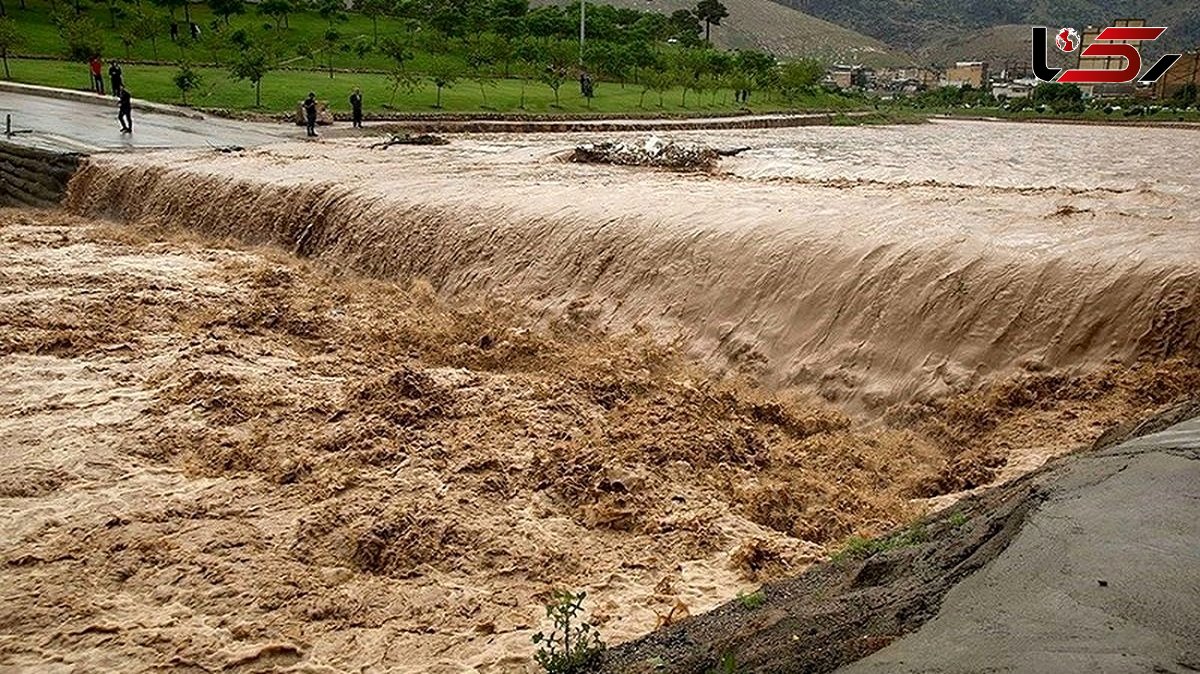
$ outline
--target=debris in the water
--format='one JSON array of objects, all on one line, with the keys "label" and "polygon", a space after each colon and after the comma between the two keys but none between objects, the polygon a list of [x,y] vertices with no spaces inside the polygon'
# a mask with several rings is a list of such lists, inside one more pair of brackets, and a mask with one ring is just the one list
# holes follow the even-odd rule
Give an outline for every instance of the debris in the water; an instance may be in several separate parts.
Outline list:
[{"label": "debris in the water", "polygon": [[393,135],[389,140],[373,144],[369,146],[372,149],[385,149],[393,145],[446,145],[450,142],[443,137],[431,134],[420,134],[416,135],[406,134],[401,135]]},{"label": "debris in the water", "polygon": [[585,163],[602,163],[631,166],[646,166],[676,170],[691,170],[702,171],[715,169],[720,155],[718,150],[700,144],[665,141],[656,136],[650,136],[641,141],[591,143],[578,145],[568,159],[572,162]]}]

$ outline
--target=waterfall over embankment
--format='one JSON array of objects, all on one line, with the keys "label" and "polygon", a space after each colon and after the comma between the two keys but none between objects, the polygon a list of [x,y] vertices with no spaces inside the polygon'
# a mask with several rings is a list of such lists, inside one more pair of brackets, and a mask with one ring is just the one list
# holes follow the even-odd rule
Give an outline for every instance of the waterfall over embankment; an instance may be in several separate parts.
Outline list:
[{"label": "waterfall over embankment", "polygon": [[522,147],[410,148],[403,153],[369,152],[360,145],[323,143],[261,149],[232,156],[211,152],[95,157],[72,180],[67,205],[76,212],[177,226],[251,242],[276,244],[347,270],[397,281],[425,278],[446,296],[498,295],[555,312],[580,312],[618,329],[639,323],[669,338],[680,335],[694,352],[712,363],[752,372],[774,385],[803,385],[862,410],[956,390],[1015,369],[1076,368],[1117,360],[1194,355],[1200,342],[1200,240],[1194,198],[1150,189],[1031,189],[927,183],[771,180],[730,176],[691,176],[558,163],[548,151]]}]

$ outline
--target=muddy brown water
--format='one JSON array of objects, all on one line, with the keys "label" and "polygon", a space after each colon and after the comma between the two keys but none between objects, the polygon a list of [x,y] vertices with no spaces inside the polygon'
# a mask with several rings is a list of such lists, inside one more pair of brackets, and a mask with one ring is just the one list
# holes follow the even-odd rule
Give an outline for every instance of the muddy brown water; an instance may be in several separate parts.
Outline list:
[{"label": "muddy brown water", "polygon": [[[1,212],[0,421],[0,586],[5,606],[0,665],[43,671],[123,669],[459,672],[529,672],[530,635],[544,626],[540,604],[554,587],[584,588],[606,641],[627,641],[684,612],[703,611],[834,552],[848,534],[884,532],[959,490],[1018,474],[1200,387],[1196,176],[1188,169],[1200,137],[1185,131],[942,122],[918,127],[823,128],[703,134],[719,146],[753,146],[713,175],[683,175],[558,162],[575,136],[456,137],[448,147],[368,150],[369,139],[282,144],[229,155],[200,150],[95,157],[71,183],[67,213]],[[1103,172],[1081,164],[1099,153],[1116,158]]]}]

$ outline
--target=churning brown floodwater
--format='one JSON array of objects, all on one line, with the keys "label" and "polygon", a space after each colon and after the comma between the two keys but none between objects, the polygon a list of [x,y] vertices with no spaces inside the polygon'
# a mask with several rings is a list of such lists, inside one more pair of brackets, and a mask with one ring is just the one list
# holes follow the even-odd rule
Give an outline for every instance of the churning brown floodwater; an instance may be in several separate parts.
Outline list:
[{"label": "churning brown floodwater", "polygon": [[[1200,149],[1200,134],[1180,130],[961,123],[895,127],[821,128],[709,134],[709,142],[755,148],[724,165],[725,175],[691,176],[559,163],[553,157],[574,140],[563,136],[459,139],[449,147],[367,150],[368,141],[284,145],[228,156],[210,151],[103,157],[84,170],[71,187],[70,206],[80,213],[107,213],[133,221],[167,221],[212,234],[273,242],[382,279],[426,279],[446,295],[496,294],[559,312],[584,304],[610,326],[645,325],[662,334],[678,333],[708,362],[751,372],[773,384],[815,386],[825,397],[866,409],[967,388],[1018,367],[1073,367],[1148,354],[1168,356],[1197,342],[1200,193],[1190,162]],[[1106,156],[1112,166],[1092,168]]]},{"label": "churning brown floodwater", "polygon": [[[828,555],[851,533],[873,534],[904,523],[938,497],[1021,472],[1199,389],[1200,239],[1194,171],[1200,135],[1182,131],[955,123],[918,126],[704,134],[719,146],[753,146],[712,176],[564,164],[554,157],[579,139],[563,136],[454,138],[450,147],[366,150],[367,141],[295,143],[237,153],[185,152],[95,157],[71,185],[70,208],[80,215],[0,210],[0,458],[0,666],[45,670],[524,672],[552,589],[588,589],[591,612],[608,642],[623,641]],[[1115,153],[1113,166],[1093,171],[1082,160]]]}]

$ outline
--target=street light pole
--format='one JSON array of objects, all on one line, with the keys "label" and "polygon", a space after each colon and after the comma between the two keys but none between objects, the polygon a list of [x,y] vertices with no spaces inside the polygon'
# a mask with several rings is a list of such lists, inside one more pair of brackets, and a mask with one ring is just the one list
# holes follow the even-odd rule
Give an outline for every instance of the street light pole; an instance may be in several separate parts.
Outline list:
[{"label": "street light pole", "polygon": [[580,0],[580,25],[579,29],[580,33],[580,50],[579,61],[581,68],[584,64],[585,29],[586,13],[586,0]]}]

